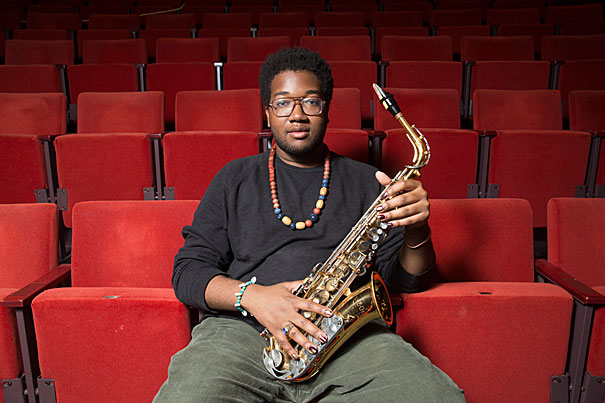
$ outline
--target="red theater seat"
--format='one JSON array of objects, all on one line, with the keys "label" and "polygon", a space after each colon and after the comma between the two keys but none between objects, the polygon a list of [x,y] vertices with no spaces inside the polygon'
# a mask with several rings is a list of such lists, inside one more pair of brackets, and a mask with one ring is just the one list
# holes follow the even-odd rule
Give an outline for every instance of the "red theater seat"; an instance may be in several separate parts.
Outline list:
[{"label": "red theater seat", "polygon": [[[369,61],[328,61],[331,67],[335,88],[355,88],[359,89],[361,96],[361,107],[362,119],[369,122],[373,116],[373,102],[374,92],[371,85],[376,82],[377,72],[377,67],[376,63]],[[371,127],[366,124],[364,127]]]},{"label": "red theater seat", "polygon": [[394,61],[389,63],[386,69],[386,86],[393,88],[443,89],[444,88],[455,89],[461,99],[462,93],[462,65],[460,62],[444,61]]},{"label": "red theater seat", "polygon": [[146,39],[126,39],[122,40],[88,40],[83,43],[83,65],[68,66],[67,72],[70,89],[70,99],[73,104],[77,100],[79,94],[83,92],[126,92],[137,91],[142,88],[141,77],[142,72],[141,67],[136,64],[147,64],[147,54]]},{"label": "red theater seat", "polygon": [[364,27],[364,16],[362,12],[329,12],[321,11],[315,13],[315,27],[352,27],[356,26],[360,27]]},{"label": "red theater seat", "polygon": [[[239,90],[209,91],[186,91],[178,93],[176,99],[176,131],[247,131],[258,133],[262,130],[261,103],[258,89],[241,89]],[[238,119],[225,119],[225,116],[238,116]]]},{"label": "red theater seat", "polygon": [[418,11],[391,11],[389,12],[374,12],[372,15],[372,20],[371,25],[376,28],[383,27],[418,27],[422,26],[422,12]]},{"label": "red theater seat", "polygon": [[[431,151],[431,158],[429,164],[421,170],[421,180],[431,199],[442,199],[467,198],[469,193],[468,186],[474,184],[477,179],[478,148],[479,140],[477,133],[471,130],[428,128],[421,128],[421,132],[428,141]],[[413,161],[413,149],[404,129],[388,129],[382,143],[382,149],[380,169],[392,177],[399,171],[403,169]]]},{"label": "red theater seat", "polygon": [[55,141],[58,180],[59,186],[59,206],[63,212],[64,223],[68,228],[72,228],[72,211],[75,203],[92,200],[133,200],[154,199],[154,182],[151,141],[147,133],[101,133],[99,134],[78,134],[59,136]]},{"label": "red theater seat", "polygon": [[196,14],[184,13],[182,14],[158,14],[146,16],[146,30],[180,29],[195,30],[196,28]]},{"label": "red theater seat", "polygon": [[309,27],[306,28],[263,28],[259,29],[258,33],[258,37],[286,36],[290,37],[290,43],[297,46],[300,42],[301,37],[310,35]]},{"label": "red theater seat", "polygon": [[212,29],[243,28],[248,29],[252,27],[252,17],[250,12],[243,13],[231,13],[227,14],[223,13],[204,13],[202,25],[203,29]]},{"label": "red theater seat", "polygon": [[367,36],[302,36],[300,45],[317,52],[325,59],[329,62],[334,61],[371,61],[371,45],[369,35]]},{"label": "red theater seat", "polygon": [[[534,214],[534,227],[542,227],[546,226],[546,202],[553,197],[569,197],[574,195],[576,186],[583,185],[589,157],[590,136],[587,132],[562,131],[561,101],[558,91],[550,90],[520,91],[498,90],[476,90],[474,94],[474,129],[479,130],[495,131],[496,135],[492,140],[490,149],[488,182],[497,186],[501,197],[519,197],[530,201]],[[560,164],[564,160],[575,161],[575,164]]]},{"label": "red theater seat", "polygon": [[[437,128],[460,129],[460,117],[459,110],[460,99],[459,92],[453,89],[413,89],[387,88],[386,91],[392,93],[397,101],[403,112],[406,119],[410,124],[414,124],[420,128]],[[390,113],[386,111],[376,98],[374,104],[375,111],[374,116],[374,129],[384,131],[384,130],[401,128],[400,124],[394,119]]]},{"label": "red theater seat", "polygon": [[159,201],[155,202],[92,202],[79,204],[75,209],[71,269],[72,287],[48,290],[39,295],[32,304],[42,379],[52,379],[56,394],[56,400],[65,402],[150,401],[165,379],[171,356],[185,346],[190,340],[190,311],[175,298],[170,282],[173,257],[183,242],[180,234],[182,227],[191,223],[198,201]]},{"label": "red theater seat", "polygon": [[229,38],[240,37],[247,38],[251,36],[250,28],[205,28],[198,31],[198,38],[219,38],[219,44],[220,56],[223,61],[227,59],[228,42]]},{"label": "red theater seat", "polygon": [[434,27],[466,25],[481,25],[482,15],[481,10],[477,8],[472,9],[452,10],[434,10],[430,12],[429,26]]},{"label": "red theater seat", "polygon": [[23,40],[71,40],[70,32],[66,29],[24,29],[22,30],[12,30],[12,39]]},{"label": "red theater seat", "polygon": [[518,25],[521,24],[540,24],[540,12],[539,8],[530,8],[508,9],[500,9],[492,8],[487,11],[487,25],[492,26],[496,25],[496,26],[508,24]]},{"label": "red theater seat", "polygon": [[6,190],[0,194],[0,203],[26,203],[54,201],[54,186],[50,169],[50,143],[52,136],[66,133],[66,96],[62,93],[0,93],[0,155],[0,159],[3,163],[2,174],[0,178],[0,185]]},{"label": "red theater seat", "polygon": [[168,63],[189,62],[215,62],[219,61],[219,42],[218,38],[160,38],[156,44],[156,61],[159,63],[170,62]]},{"label": "red theater seat", "polygon": [[259,18],[259,30],[266,28],[304,28],[308,30],[309,26],[309,13],[302,11],[300,12],[281,12],[277,13],[267,12],[260,13]]},{"label": "red theater seat", "polygon": [[80,93],[78,101],[78,123],[77,127],[78,133],[162,133],[164,129],[164,104],[163,93],[159,91],[149,91],[145,92],[102,92]]},{"label": "red theater seat", "polygon": [[228,90],[237,89],[254,89],[259,88],[258,79],[262,65],[265,61],[244,61],[240,62],[228,62],[223,65],[223,75],[224,89]]},{"label": "red theater seat", "polygon": [[541,50],[541,42],[543,36],[553,35],[555,31],[555,26],[552,24],[540,24],[504,24],[499,26],[497,30],[497,36],[530,36],[533,38],[534,50],[535,54],[539,54]]},{"label": "red theater seat", "polygon": [[507,37],[476,37],[463,37],[461,43],[461,60],[465,61],[494,60],[534,60],[533,38],[529,36]]},{"label": "red theater seat", "polygon": [[190,131],[186,132],[174,132],[166,134],[163,141],[164,157],[164,168],[166,180],[165,194],[168,199],[187,200],[200,200],[204,194],[212,179],[225,164],[234,159],[256,154],[259,152],[259,139],[258,132],[230,131]]},{"label": "red theater seat", "polygon": [[62,79],[61,71],[53,65],[0,65],[0,92],[26,93],[63,92]]},{"label": "red theater seat", "polygon": [[103,14],[91,13],[89,17],[88,29],[109,29],[116,30],[114,29],[137,31],[140,26],[140,16],[133,14]]},{"label": "red theater seat", "polygon": [[52,29],[77,30],[81,28],[81,18],[80,14],[71,12],[67,13],[55,13],[33,12],[27,12],[27,29]]},{"label": "red theater seat", "polygon": [[382,61],[426,61],[430,60],[435,61],[452,61],[452,42],[451,38],[446,36],[440,37],[403,37],[386,35],[382,37]]},{"label": "red theater seat", "polygon": [[490,37],[490,27],[483,25],[461,25],[459,26],[443,26],[436,29],[436,34],[439,36],[448,36],[452,38],[452,50],[454,55],[460,55],[461,51],[461,43],[462,37],[469,36],[479,36]]},{"label": "red theater seat", "polygon": [[594,4],[587,4],[563,6],[550,6],[546,7],[545,22],[555,24],[564,24],[568,22],[589,21],[598,21],[603,19],[603,12],[601,4],[596,3]]},{"label": "red theater seat", "polygon": [[[515,199],[485,199],[445,200],[433,199],[431,203],[431,222],[433,242],[437,257],[436,267],[440,280],[449,282],[435,284],[425,292],[403,295],[403,308],[396,315],[396,332],[444,371],[464,390],[468,402],[549,401],[551,394],[551,376],[564,375],[572,313],[572,297],[555,285],[533,283],[532,213],[528,202]],[[514,380],[514,387],[507,383],[490,383],[495,376]],[[565,388],[562,395],[553,394],[553,399],[563,401],[567,395]]]},{"label": "red theater seat", "polygon": [[156,58],[156,44],[159,39],[168,38],[192,38],[192,36],[194,31],[187,29],[148,29],[139,31],[139,37],[147,41],[147,49],[149,58]]},{"label": "red theater seat", "polygon": [[596,60],[572,60],[566,61],[559,66],[559,76],[557,88],[561,92],[561,96],[564,103],[565,108],[564,112],[567,113],[567,105],[568,95],[570,91],[581,90],[605,90],[605,77],[603,74],[605,67],[605,58]]},{"label": "red theater seat", "polygon": [[601,90],[585,90],[583,91],[573,91],[569,93],[569,121],[571,130],[578,130],[591,132],[592,137],[591,152],[586,181],[586,195],[590,197],[601,197],[605,196],[605,151],[603,151],[602,141],[605,131],[605,121],[603,111],[605,107],[605,91]]},{"label": "red theater seat", "polygon": [[5,64],[38,64],[61,65],[70,65],[74,63],[74,49],[73,42],[69,40],[47,41],[49,40],[22,40],[10,39],[5,42]]},{"label": "red theater seat", "polygon": [[583,35],[579,36],[546,36],[542,37],[542,45],[541,50],[542,60],[553,61],[583,60],[605,59],[605,35]]},{"label": "red theater seat", "polygon": [[[15,315],[17,309],[6,306],[4,300],[13,299],[12,294],[54,269],[58,265],[59,235],[59,222],[56,204],[0,204],[0,226],[2,230],[3,245],[0,249],[0,298],[3,302],[0,312],[0,377],[2,381],[4,400],[0,394],[0,401],[9,402],[11,398],[17,401],[23,398],[23,386],[27,385],[28,393],[34,393],[33,371],[24,371],[18,329],[25,330],[26,320],[19,320],[19,326]],[[31,321],[31,317],[26,310],[18,309],[21,316]],[[31,341],[22,339],[22,343]],[[26,349],[28,344],[22,344]]]},{"label": "red theater seat", "polygon": [[604,240],[602,229],[605,224],[605,199],[579,198],[554,198],[548,202],[548,261],[539,259],[536,263],[536,271],[542,279],[559,285],[574,297],[574,305],[575,317],[573,325],[573,342],[570,348],[569,366],[571,399],[578,401],[588,401],[601,402],[605,397],[605,388],[601,381],[605,373],[605,250],[600,246]]},{"label": "red theater seat", "polygon": [[267,55],[275,52],[280,49],[291,45],[289,37],[285,36],[279,37],[247,38],[233,37],[235,38],[229,38],[227,48],[227,62],[258,61],[263,61],[266,59]]},{"label": "red theater seat", "polygon": [[82,53],[83,42],[90,40],[113,40],[132,39],[133,37],[132,31],[127,29],[89,29],[85,30],[78,30],[77,33],[78,55],[81,59],[83,52]]}]

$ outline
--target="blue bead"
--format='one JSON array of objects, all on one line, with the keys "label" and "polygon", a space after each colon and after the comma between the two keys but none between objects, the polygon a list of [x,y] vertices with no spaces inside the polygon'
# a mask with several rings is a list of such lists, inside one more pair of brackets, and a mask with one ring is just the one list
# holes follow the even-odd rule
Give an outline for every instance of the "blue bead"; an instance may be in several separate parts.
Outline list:
[{"label": "blue bead", "polygon": [[318,198],[320,200],[325,200],[325,195],[319,195]]},{"label": "blue bead", "polygon": [[311,214],[310,216],[310,220],[314,223],[317,222],[318,218],[319,217],[315,214]]},{"label": "blue bead", "polygon": [[275,208],[274,211],[275,214],[277,214],[281,213],[281,209],[279,208]]},{"label": "blue bead", "polygon": [[277,217],[280,221],[284,216],[284,215],[283,213],[279,213],[278,215],[277,213]]},{"label": "blue bead", "polygon": [[296,229],[296,226],[294,222],[292,222],[289,227],[293,230]]},{"label": "blue bead", "polygon": [[329,180],[327,179],[323,179],[322,181],[322,185],[327,186],[329,182]]}]

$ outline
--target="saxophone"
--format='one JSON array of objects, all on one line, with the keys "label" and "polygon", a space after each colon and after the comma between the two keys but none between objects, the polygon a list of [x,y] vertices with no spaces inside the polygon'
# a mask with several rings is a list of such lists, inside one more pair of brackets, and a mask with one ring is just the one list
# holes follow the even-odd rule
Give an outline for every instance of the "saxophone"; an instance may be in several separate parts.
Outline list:
[{"label": "saxophone", "polygon": [[[307,338],[319,348],[316,354],[311,354],[297,344],[294,346],[300,360],[291,359],[281,348],[279,344],[266,328],[261,334],[267,340],[267,346],[263,351],[263,363],[270,374],[280,380],[299,382],[307,380],[316,374],[335,351],[359,329],[370,321],[379,318],[390,326],[393,321],[392,307],[387,289],[380,275],[372,271],[370,282],[352,293],[349,288],[355,277],[364,275],[380,244],[386,238],[389,228],[386,222],[379,221],[376,207],[386,200],[381,197],[383,193],[372,204],[345,238],[324,263],[318,263],[294,294],[330,308],[333,312],[332,317],[324,317],[311,312],[303,312],[302,315],[324,331],[329,336],[325,344],[308,334]],[[397,173],[384,190],[399,180],[420,177],[419,169],[429,163],[430,151],[428,143],[420,131],[406,121],[392,95],[383,91],[378,85],[374,84],[374,89],[381,103],[400,123],[406,129],[406,134],[415,149],[413,163]]]}]

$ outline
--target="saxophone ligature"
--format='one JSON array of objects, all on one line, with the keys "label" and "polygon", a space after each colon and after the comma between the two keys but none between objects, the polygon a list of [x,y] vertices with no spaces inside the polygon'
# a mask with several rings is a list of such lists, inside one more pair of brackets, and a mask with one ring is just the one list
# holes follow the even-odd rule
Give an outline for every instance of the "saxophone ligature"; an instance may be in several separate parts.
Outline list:
[{"label": "saxophone ligature", "polygon": [[[382,199],[383,191],[324,263],[318,263],[294,294],[299,297],[321,304],[332,310],[332,317],[324,317],[311,312],[302,312],[303,316],[325,332],[329,336],[324,344],[307,333],[306,338],[318,347],[317,354],[311,354],[298,344],[293,344],[299,358],[295,360],[285,353],[277,341],[266,328],[261,334],[267,340],[267,345],[263,351],[263,362],[268,372],[278,379],[286,381],[300,382],[309,379],[317,373],[333,353],[360,328],[374,319],[380,319],[390,326],[393,321],[393,314],[388,291],[379,273],[371,272],[370,282],[353,292],[349,288],[355,278],[364,275],[380,244],[386,238],[389,228],[386,223],[379,220],[376,208],[387,199]],[[397,181],[420,177],[419,170],[429,162],[430,150],[427,140],[417,128],[406,121],[392,95],[384,91],[375,83],[373,86],[381,104],[395,117],[404,128],[407,136],[414,149],[414,157],[413,162],[395,175],[385,190]]]}]

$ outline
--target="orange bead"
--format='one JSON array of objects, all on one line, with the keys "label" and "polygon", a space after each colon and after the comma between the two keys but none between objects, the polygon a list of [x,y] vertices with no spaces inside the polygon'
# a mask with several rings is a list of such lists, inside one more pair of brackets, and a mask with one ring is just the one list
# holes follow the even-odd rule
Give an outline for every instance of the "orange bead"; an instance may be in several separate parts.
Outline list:
[{"label": "orange bead", "polygon": [[316,208],[313,209],[313,213],[317,215],[319,215],[321,211],[320,209],[316,207]]},{"label": "orange bead", "polygon": [[305,222],[305,226],[307,227],[311,227],[313,224],[311,220],[306,220]]}]

